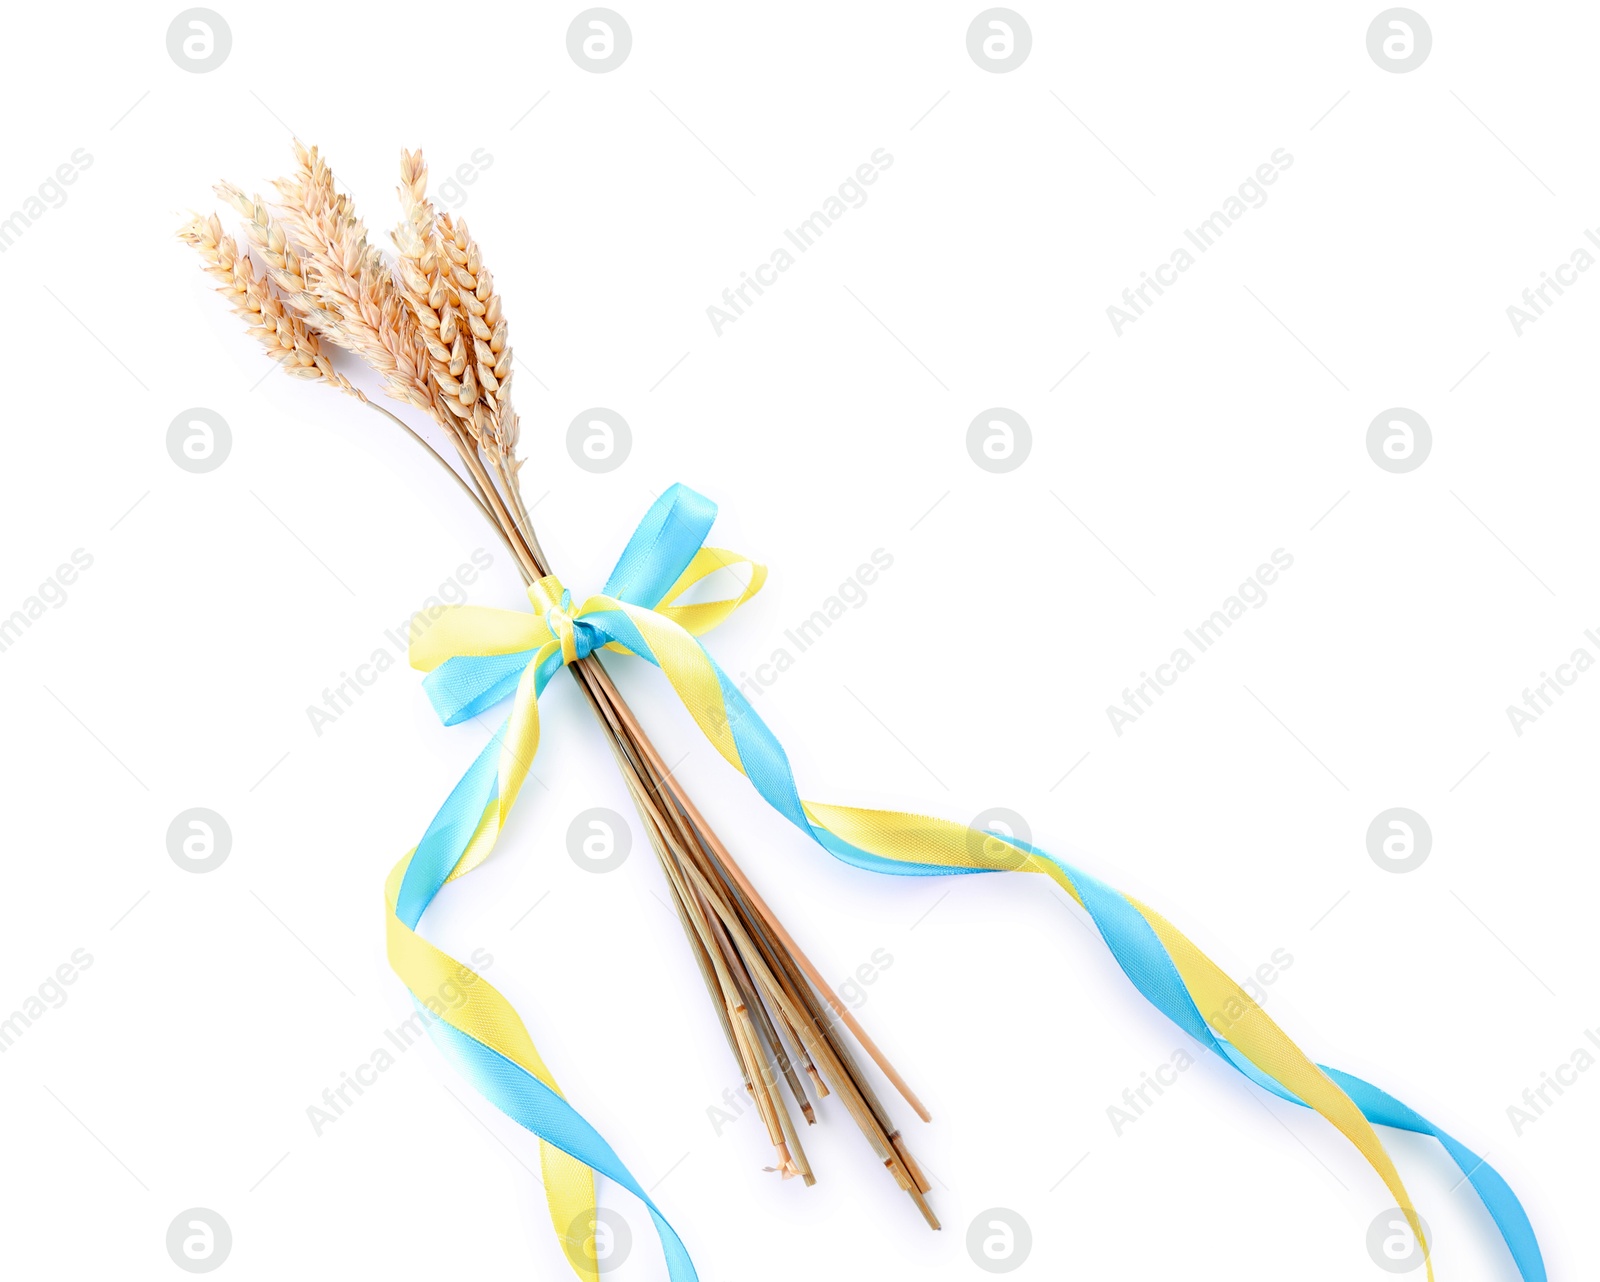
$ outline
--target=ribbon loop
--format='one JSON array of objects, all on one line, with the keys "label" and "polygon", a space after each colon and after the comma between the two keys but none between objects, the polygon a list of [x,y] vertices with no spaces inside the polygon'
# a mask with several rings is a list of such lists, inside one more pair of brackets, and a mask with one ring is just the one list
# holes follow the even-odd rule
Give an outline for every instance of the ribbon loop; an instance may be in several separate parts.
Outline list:
[{"label": "ribbon loop", "polygon": [[714,502],[683,485],[675,482],[652,505],[628,542],[604,588],[602,594],[627,603],[654,609],[690,564],[709,533],[718,511]]}]

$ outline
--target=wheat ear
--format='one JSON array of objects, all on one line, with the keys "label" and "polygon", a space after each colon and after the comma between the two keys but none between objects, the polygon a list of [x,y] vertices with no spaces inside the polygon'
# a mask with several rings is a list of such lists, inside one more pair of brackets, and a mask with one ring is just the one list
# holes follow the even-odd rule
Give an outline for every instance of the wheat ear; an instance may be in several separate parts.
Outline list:
[{"label": "wheat ear", "polygon": [[205,219],[195,214],[178,235],[198,252],[208,273],[217,283],[216,287],[270,355],[293,377],[325,381],[339,390],[364,400],[364,396],[336,371],[321,348],[316,335],[284,302],[271,278],[257,274],[250,258],[223,230],[214,213]]},{"label": "wheat ear", "polygon": [[306,293],[295,302],[326,337],[362,358],[384,378],[388,392],[396,399],[419,406],[438,416],[436,399],[423,370],[424,348],[420,334],[380,251],[369,244],[366,231],[349,198],[336,190],[332,172],[316,149],[295,143],[297,166],[292,176],[277,181],[278,212],[299,256]]}]

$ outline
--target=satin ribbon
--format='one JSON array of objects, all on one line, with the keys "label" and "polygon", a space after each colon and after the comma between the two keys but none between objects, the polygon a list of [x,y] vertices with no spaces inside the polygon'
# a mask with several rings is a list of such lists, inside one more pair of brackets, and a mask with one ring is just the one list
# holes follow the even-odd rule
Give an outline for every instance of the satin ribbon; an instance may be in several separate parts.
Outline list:
[{"label": "satin ribbon", "polygon": [[[532,613],[450,606],[411,642],[412,666],[429,672],[424,688],[445,724],[456,724],[510,697],[511,713],[441,807],[418,846],[397,864],[388,881],[389,957],[404,983],[437,1016],[430,1028],[483,1095],[538,1137],[551,1219],[579,1278],[596,1282],[593,1173],[601,1172],[643,1200],[657,1228],[672,1282],[697,1278],[682,1241],[606,1142],[563,1098],[514,1009],[487,981],[421,939],[416,923],[444,884],[476,867],[493,849],[539,745],[538,696],[558,669],[603,648],[644,658],[659,667],[707,739],[779,813],[837,858],[869,871],[918,876],[1027,870],[1050,878],[1086,911],[1131,983],[1169,1019],[1264,1090],[1321,1114],[1357,1148],[1382,1181],[1420,1243],[1421,1221],[1373,1124],[1435,1137],[1469,1180],[1494,1220],[1524,1282],[1547,1282],[1534,1230],[1517,1198],[1495,1169],[1420,1114],[1364,1080],[1312,1061],[1219,966],[1154,909],[1022,840],[926,816],[801,801],[785,752],[772,733],[696,638],[750,599],[765,582],[765,567],[733,553],[704,545],[717,509],[703,496],[676,484],[652,506],[628,543],[604,589],[579,605],[553,576],[528,587]],[[679,598],[718,569],[748,566],[748,585],[735,597],[681,605]],[[449,983],[467,996],[448,1007],[435,996]]]}]

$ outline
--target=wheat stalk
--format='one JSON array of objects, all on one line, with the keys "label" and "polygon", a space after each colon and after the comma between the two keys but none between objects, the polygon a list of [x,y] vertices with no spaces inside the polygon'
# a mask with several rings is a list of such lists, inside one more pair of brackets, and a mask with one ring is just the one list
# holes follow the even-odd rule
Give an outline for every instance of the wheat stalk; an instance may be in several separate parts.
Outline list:
[{"label": "wheat stalk", "polygon": [[[225,182],[216,191],[245,218],[247,239],[265,264],[260,274],[214,216],[193,219],[180,233],[270,355],[295,377],[324,381],[384,414],[428,448],[495,527],[529,583],[552,573],[529,520],[518,477],[519,423],[511,400],[512,358],[503,301],[465,222],[436,212],[427,195],[427,167],[420,152],[401,152],[395,264],[369,243],[364,225],[317,150],[295,143],[296,170],[276,183],[276,209]],[[805,1081],[821,1096],[836,1093],[884,1165],[934,1228],[940,1227],[923,1196],[930,1189],[839,1031],[847,1029],[923,1119],[928,1113],[760,897],[657,752],[595,655],[567,667],[603,729],[667,880],[672,899],[735,1060],[778,1155],[777,1172],[815,1182],[779,1085],[782,1080],[808,1124],[816,1119]],[[319,339],[348,350],[376,371],[390,397],[426,411],[452,442],[467,471],[465,478],[405,421],[371,401],[334,368]]]}]

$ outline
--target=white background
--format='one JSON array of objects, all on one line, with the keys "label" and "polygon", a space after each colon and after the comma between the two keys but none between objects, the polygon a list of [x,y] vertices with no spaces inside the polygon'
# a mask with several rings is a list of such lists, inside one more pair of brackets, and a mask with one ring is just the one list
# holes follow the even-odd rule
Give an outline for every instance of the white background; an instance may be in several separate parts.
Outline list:
[{"label": "white background", "polygon": [[[1518,338],[1505,312],[1600,221],[1593,153],[1595,11],[1583,5],[1425,7],[1433,53],[1408,75],[1375,66],[1364,41],[1378,5],[1026,6],[1033,52],[1016,72],[984,72],[965,49],[976,5],[628,6],[633,52],[612,74],[584,72],[565,48],[576,7],[284,4],[224,7],[234,46],[216,72],[187,73],[165,51],[174,5],[36,6],[10,14],[4,213],[82,147],[93,163],[0,257],[9,400],[0,614],[10,614],[79,547],[94,563],[1,657],[11,838],[0,1011],[16,1009],[79,947],[94,963],[0,1058],[5,1261],[18,1277],[178,1277],[163,1240],[179,1210],[214,1208],[235,1235],[222,1276],[563,1276],[535,1177],[536,1146],[423,1045],[317,1137],[305,1111],[410,1011],[383,958],[381,882],[489,733],[435,722],[414,673],[397,665],[319,737],[305,713],[481,546],[496,555],[473,600],[515,606],[519,582],[486,529],[414,445],[360,406],[273,372],[171,234],[219,176],[259,189],[290,167],[290,129],[323,147],[376,233],[390,226],[398,149],[424,146],[439,179],[480,148],[491,157],[461,204],[507,301],[536,522],[568,585],[594,591],[653,493],[680,479],[722,503],[716,539],[772,565],[770,586],[710,641],[731,673],[765,659],[877,547],[895,564],[759,701],[809,797],[970,817],[993,805],[1021,812],[1039,843],[1161,909],[1238,977],[1289,951],[1266,1006],[1313,1057],[1376,1081],[1484,1153],[1524,1199],[1556,1278],[1590,1277],[1600,1071],[1589,1071],[1518,1137],[1506,1111],[1595,1028],[1593,772],[1600,675],[1587,675],[1519,738],[1504,711],[1597,627],[1594,364],[1600,273],[1586,275]],[[1039,879],[894,880],[840,866],[762,806],[637,663],[608,662],[670,760],[823,971],[843,981],[878,948],[893,956],[859,1013],[934,1111],[932,1127],[897,1107],[946,1229],[931,1235],[836,1106],[805,1137],[819,1184],[780,1183],[753,1114],[715,1131],[707,1111],[737,1079],[646,846],[604,877],[567,857],[566,825],[587,806],[629,807],[588,713],[565,681],[544,699],[545,747],[501,851],[429,914],[429,935],[461,957],[481,945],[560,1081],[679,1226],[705,1278],[977,1278],[965,1231],[986,1207],[1014,1209],[1033,1231],[1023,1277],[1380,1278],[1365,1233],[1392,1198],[1349,1146],[1315,1116],[1265,1097],[1208,1055],[1118,1137],[1106,1109],[1189,1042],[1136,994],[1079,913]],[[1384,1135],[1435,1238],[1439,1278],[1502,1282],[1515,1272],[1470,1188],[1432,1140]],[[1280,546],[1294,568],[1120,738],[1105,711]],[[893,167],[720,338],[705,311],[880,147]],[[1294,165],[1120,338],[1105,312],[1280,147]],[[619,471],[591,476],[567,456],[566,425],[590,405],[622,413],[635,443]],[[218,871],[194,876],[167,857],[167,824],[193,805],[225,815],[234,849]],[[1392,805],[1424,814],[1435,844],[1421,869],[1396,876],[1367,856],[1367,824]],[[1422,414],[1435,442],[1423,467],[1396,476],[1368,458],[1367,424],[1391,405]],[[1023,467],[995,476],[968,458],[967,424],[992,405],[1022,414],[1034,439]],[[193,476],[167,457],[168,423],[195,405],[223,415],[234,437],[224,466]],[[605,1187],[634,1234],[618,1279],[666,1276],[639,1203]]]}]

